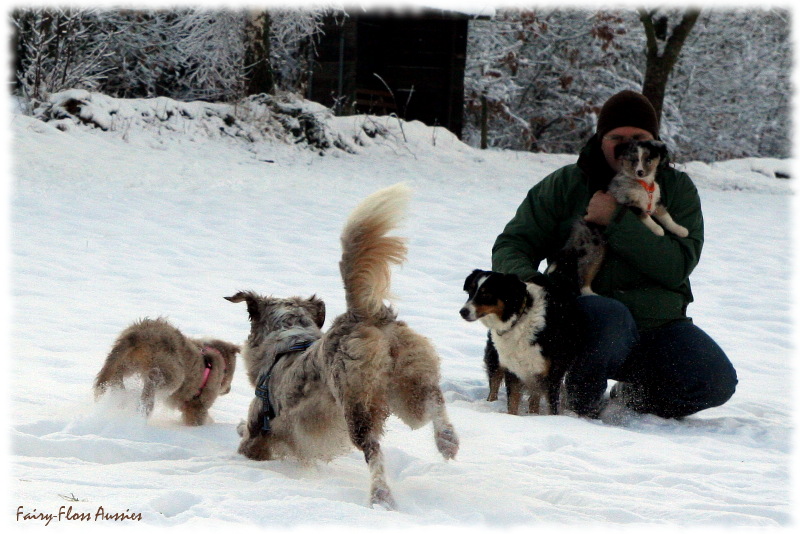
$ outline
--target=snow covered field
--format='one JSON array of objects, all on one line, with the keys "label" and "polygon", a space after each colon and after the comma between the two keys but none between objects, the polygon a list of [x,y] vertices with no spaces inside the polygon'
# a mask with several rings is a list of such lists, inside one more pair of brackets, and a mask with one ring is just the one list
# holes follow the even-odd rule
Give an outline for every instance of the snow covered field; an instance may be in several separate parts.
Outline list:
[{"label": "snow covered field", "polygon": [[[485,330],[459,319],[463,279],[473,268],[490,268],[490,246],[532,184],[576,156],[484,151],[465,146],[446,131],[384,117],[328,119],[329,126],[350,141],[358,133],[363,147],[352,142],[356,155],[332,148],[323,156],[304,147],[266,138],[250,143],[219,133],[217,122],[195,109],[146,124],[134,119],[146,107],[156,113],[172,102],[120,102],[109,132],[74,125],[64,129],[21,115],[13,116],[10,253],[12,312],[10,330],[10,494],[5,519],[18,527],[47,521],[15,517],[16,512],[56,515],[49,528],[71,522],[57,517],[60,507],[91,516],[85,525],[108,526],[96,518],[96,512],[142,514],[137,526],[402,529],[425,526],[544,529],[656,525],[664,527],[787,527],[791,520],[794,337],[791,313],[791,182],[765,175],[790,169],[788,161],[754,160],[685,166],[700,189],[706,221],[706,247],[692,279],[696,300],[689,314],[725,348],[740,376],[739,390],[729,403],[678,422],[616,410],[600,422],[570,416],[505,415],[505,398],[489,404],[482,358]],[[254,395],[240,366],[230,394],[220,398],[211,410],[215,423],[198,429],[181,426],[178,413],[160,408],[148,422],[135,413],[135,392],[92,400],[91,384],[117,334],[136,318],[165,316],[189,336],[213,336],[240,343],[249,331],[245,308],[222,299],[243,288],[278,296],[318,294],[327,304],[329,321],[345,307],[338,271],[339,232],[350,210],[367,194],[402,180],[416,191],[402,234],[409,238],[409,261],[393,273],[399,316],[432,340],[440,352],[447,408],[462,441],[458,459],[445,463],[435,449],[430,426],[413,432],[391,417],[384,443],[389,480],[400,510],[373,510],[367,506],[368,471],[357,451],[329,463],[306,468],[289,461],[257,463],[237,455],[237,425]],[[385,126],[386,135],[364,136],[364,123]]]}]

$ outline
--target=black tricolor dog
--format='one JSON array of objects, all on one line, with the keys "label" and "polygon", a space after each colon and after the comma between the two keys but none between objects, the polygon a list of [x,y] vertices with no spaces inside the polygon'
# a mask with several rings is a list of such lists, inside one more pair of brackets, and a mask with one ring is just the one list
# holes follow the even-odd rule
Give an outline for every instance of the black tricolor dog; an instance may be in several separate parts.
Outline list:
[{"label": "black tricolor dog", "polygon": [[490,271],[476,270],[465,279],[464,289],[470,296],[460,312],[464,319],[471,322],[478,320],[490,329],[484,358],[490,382],[489,400],[494,400],[501,381],[505,378],[508,397],[508,413],[518,414],[523,388],[527,389],[531,396],[528,411],[539,414],[540,397],[545,397],[551,414],[559,413],[560,390],[563,378],[583,344],[583,329],[576,305],[579,288],[574,276],[541,277],[536,283],[524,283],[517,276]]}]

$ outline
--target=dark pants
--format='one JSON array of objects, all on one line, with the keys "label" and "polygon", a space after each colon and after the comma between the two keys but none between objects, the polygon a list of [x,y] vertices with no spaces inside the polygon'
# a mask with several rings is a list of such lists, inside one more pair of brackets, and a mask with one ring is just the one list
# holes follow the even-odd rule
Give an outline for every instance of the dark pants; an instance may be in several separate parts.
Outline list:
[{"label": "dark pants", "polygon": [[703,331],[689,321],[674,322],[656,329],[639,332],[627,307],[613,299],[592,295],[579,297],[579,307],[587,319],[587,349],[574,363],[566,378],[567,395],[570,409],[581,415],[596,416],[602,406],[608,378],[622,382],[620,395],[624,403],[638,412],[654,414],[666,418],[683,417],[724,403],[733,395],[737,382],[736,371],[722,349]]}]

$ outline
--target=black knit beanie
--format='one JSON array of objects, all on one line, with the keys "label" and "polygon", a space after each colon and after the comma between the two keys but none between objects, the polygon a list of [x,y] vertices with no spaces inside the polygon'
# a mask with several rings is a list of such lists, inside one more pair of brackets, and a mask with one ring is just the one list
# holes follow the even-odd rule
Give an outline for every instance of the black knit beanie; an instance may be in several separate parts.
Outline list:
[{"label": "black knit beanie", "polygon": [[600,140],[610,131],[619,127],[637,127],[649,132],[657,139],[659,126],[655,110],[649,100],[642,94],[629,90],[625,90],[610,97],[603,106],[598,117],[597,130],[597,135]]}]

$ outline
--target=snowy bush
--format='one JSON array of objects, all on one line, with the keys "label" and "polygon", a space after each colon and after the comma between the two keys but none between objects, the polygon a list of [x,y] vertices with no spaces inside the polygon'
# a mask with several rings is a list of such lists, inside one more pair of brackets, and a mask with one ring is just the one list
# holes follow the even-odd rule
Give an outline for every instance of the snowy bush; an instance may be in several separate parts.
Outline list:
[{"label": "snowy bush", "polygon": [[31,112],[37,119],[51,123],[60,130],[69,131],[77,127],[86,127],[116,134],[128,140],[132,132],[154,132],[159,135],[176,134],[191,141],[201,139],[227,139],[250,144],[258,142],[281,142],[317,152],[322,155],[332,151],[355,152],[356,146],[363,145],[363,137],[387,136],[388,132],[379,128],[372,120],[363,120],[357,129],[346,134],[330,123],[333,116],[331,110],[319,104],[302,99],[290,93],[264,94],[250,96],[232,104],[197,101],[184,102],[164,97],[149,99],[119,99],[99,93],[73,89],[52,94],[46,102],[39,105]]}]

